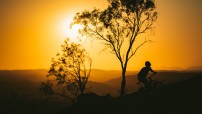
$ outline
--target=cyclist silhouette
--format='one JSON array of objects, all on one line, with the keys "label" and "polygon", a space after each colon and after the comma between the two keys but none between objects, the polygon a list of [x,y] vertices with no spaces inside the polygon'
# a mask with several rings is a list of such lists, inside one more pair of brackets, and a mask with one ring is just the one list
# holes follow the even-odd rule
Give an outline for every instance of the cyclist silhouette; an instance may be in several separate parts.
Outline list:
[{"label": "cyclist silhouette", "polygon": [[149,83],[146,77],[147,77],[147,76],[150,70],[151,73],[152,71],[154,75],[158,72],[153,71],[151,67],[151,63],[148,61],[145,62],[145,67],[142,68],[138,74],[138,81],[144,84],[145,89],[147,89],[149,85]]}]

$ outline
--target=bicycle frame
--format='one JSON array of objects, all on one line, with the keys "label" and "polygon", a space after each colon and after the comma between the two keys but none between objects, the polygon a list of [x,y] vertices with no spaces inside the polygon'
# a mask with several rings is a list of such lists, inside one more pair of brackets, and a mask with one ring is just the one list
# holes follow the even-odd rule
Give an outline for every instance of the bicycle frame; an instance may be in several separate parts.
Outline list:
[{"label": "bicycle frame", "polygon": [[148,84],[149,85],[144,85],[144,84],[140,82],[136,83],[141,87],[139,89],[147,90],[151,90],[156,89],[163,86],[162,82],[157,80],[156,78],[155,80],[151,78],[157,73],[155,73],[153,74],[147,78]]}]

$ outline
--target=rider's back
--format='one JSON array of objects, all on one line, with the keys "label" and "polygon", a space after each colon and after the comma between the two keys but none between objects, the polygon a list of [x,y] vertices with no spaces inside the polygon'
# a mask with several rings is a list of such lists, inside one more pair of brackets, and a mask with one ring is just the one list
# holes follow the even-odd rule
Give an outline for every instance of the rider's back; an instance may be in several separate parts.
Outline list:
[{"label": "rider's back", "polygon": [[145,79],[147,75],[149,72],[150,70],[151,72],[151,67],[146,66],[148,67],[143,67],[138,74],[138,78]]}]

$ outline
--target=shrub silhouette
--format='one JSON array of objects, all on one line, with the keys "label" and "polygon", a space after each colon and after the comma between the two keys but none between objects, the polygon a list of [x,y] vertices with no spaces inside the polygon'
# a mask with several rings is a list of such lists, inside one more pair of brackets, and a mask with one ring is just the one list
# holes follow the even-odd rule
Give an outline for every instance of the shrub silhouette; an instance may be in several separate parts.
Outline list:
[{"label": "shrub silhouette", "polygon": [[62,46],[62,54],[57,54],[57,58],[56,59],[52,59],[52,63],[49,71],[47,77],[50,79],[46,82],[43,82],[40,89],[42,91],[47,95],[54,94],[54,95],[58,95],[69,98],[73,101],[80,95],[83,94],[86,87],[86,85],[90,76],[92,60],[91,59],[87,53],[85,49],[82,48],[80,44],[72,43],[67,38]]}]

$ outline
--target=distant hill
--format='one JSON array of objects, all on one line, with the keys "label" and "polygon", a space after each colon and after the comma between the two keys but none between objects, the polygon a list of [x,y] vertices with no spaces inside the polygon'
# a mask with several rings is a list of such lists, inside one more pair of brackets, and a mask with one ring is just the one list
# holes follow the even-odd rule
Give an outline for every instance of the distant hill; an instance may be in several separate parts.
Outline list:
[{"label": "distant hill", "polygon": [[22,80],[26,81],[35,82],[40,82],[44,80],[46,80],[46,76],[48,72],[49,71],[44,69],[40,69],[38,70],[0,70],[0,80],[9,80],[9,82],[15,82],[15,83],[19,81],[24,81]]},{"label": "distant hill", "polygon": [[[36,70],[0,70],[0,79],[5,77],[6,75],[6,79],[13,78],[17,77],[16,78],[18,79],[12,81],[18,81],[16,80],[24,79],[26,80],[35,82],[38,81],[46,80],[46,75],[48,74],[48,70],[46,69],[40,69]],[[117,78],[121,76],[121,70],[106,70],[92,69],[91,71],[91,75],[89,80],[95,82],[103,82],[107,81],[111,79]],[[138,73],[134,71],[133,71],[129,71],[128,70],[127,75],[134,75]]]},{"label": "distant hill", "polygon": [[[89,80],[96,82],[103,82],[108,81],[108,80],[117,78],[121,77],[121,70],[106,70],[92,69],[91,76]],[[127,71],[127,75],[135,75],[138,73],[135,71]]]},{"label": "distant hill", "polygon": [[194,71],[202,71],[202,66],[193,66],[188,68],[185,70]]},{"label": "distant hill", "polygon": [[112,92],[116,91],[115,88],[112,87],[106,84],[102,83],[95,82],[89,81],[87,84],[85,92],[88,93],[95,93],[102,96],[102,95],[111,94],[115,94]]}]

